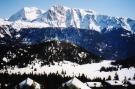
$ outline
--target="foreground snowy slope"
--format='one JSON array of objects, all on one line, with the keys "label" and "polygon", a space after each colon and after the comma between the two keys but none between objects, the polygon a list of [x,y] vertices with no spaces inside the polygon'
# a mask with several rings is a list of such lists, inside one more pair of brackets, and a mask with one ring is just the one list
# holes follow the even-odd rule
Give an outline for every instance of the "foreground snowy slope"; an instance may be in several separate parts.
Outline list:
[{"label": "foreground snowy slope", "polygon": [[76,78],[74,78],[68,81],[64,84],[62,85],[65,86],[65,85],[69,87],[73,86],[79,89],[92,89],[90,88],[82,82]]},{"label": "foreground snowy slope", "polygon": [[[83,73],[88,78],[92,79],[96,78],[100,78],[104,79],[102,78],[108,79],[109,76],[111,76],[111,80],[113,80],[116,73],[118,74],[120,82],[121,81],[123,81],[125,77],[128,79],[133,79],[133,77],[135,73],[135,69],[134,67],[118,69],[118,71],[113,71],[103,72],[105,71],[100,72],[101,67],[110,67],[115,66],[110,64],[112,61],[103,61],[99,63],[86,64],[82,65],[81,65],[67,61],[62,61],[59,63],[55,62],[55,65],[52,65],[48,66],[50,65],[41,66],[41,62],[37,60],[36,60],[32,62],[34,63],[27,66],[28,67],[20,68],[16,67],[14,68],[10,67],[6,70],[1,70],[1,73],[6,71],[10,74],[14,74],[19,73],[24,74],[24,73],[28,74],[32,73],[37,74],[41,74],[48,73],[46,74],[54,73],[58,73],[64,76],[64,75],[67,76],[72,76],[70,77],[77,76],[81,76]],[[36,71],[34,70],[37,69]]]}]

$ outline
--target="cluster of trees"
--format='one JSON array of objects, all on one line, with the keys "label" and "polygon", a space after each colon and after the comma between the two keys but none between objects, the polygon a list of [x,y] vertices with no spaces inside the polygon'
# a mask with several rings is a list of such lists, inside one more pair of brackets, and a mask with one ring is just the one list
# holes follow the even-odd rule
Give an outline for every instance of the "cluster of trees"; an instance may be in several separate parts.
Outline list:
[{"label": "cluster of trees", "polygon": [[[38,49],[39,58],[44,59],[45,59],[44,62],[44,63],[48,62],[59,61],[65,60],[78,63],[78,64],[82,64],[95,62],[99,62],[101,60],[100,57],[97,56],[93,54],[88,52],[84,49],[78,46],[74,45],[71,43],[66,42],[62,41],[61,42],[59,41],[49,41],[51,42],[47,42],[39,45],[38,46],[36,45],[33,47],[35,51],[36,50]],[[83,56],[78,56],[80,55],[78,54],[82,52],[83,52],[85,53],[81,55]]]},{"label": "cluster of trees", "polygon": [[118,71],[118,67],[104,67],[104,66],[100,68],[100,72],[104,71],[104,72],[117,71]]},{"label": "cluster of trees", "polygon": [[[19,73],[13,74],[9,74],[5,72],[6,73],[0,73],[0,85],[1,89],[14,89],[14,87],[24,80],[28,78],[28,77],[39,83],[41,85],[41,89],[59,89],[62,85],[64,83],[70,80],[71,79],[73,78],[69,76],[66,76],[66,72],[64,71],[62,71],[60,75],[58,72],[54,73],[46,74],[47,73],[39,74],[38,75],[36,74],[31,73],[29,74],[24,73],[24,74]],[[76,77],[83,82],[88,82],[92,81],[103,82],[107,80],[104,77],[103,79],[99,77],[95,77],[94,79],[86,78],[88,77],[83,74],[79,74],[79,76],[73,76]],[[117,77],[116,78],[117,80]]]},{"label": "cluster of trees", "polygon": [[107,80],[119,80],[119,75],[118,77],[117,71],[114,76],[114,78],[113,78],[109,75],[107,79],[103,78],[103,79],[100,80],[104,82]]},{"label": "cluster of trees", "polygon": [[[57,89],[61,87],[63,83],[64,83],[70,80],[72,78],[68,76],[65,76],[65,74],[61,75],[57,73],[51,73],[47,75],[46,73],[37,75],[35,74],[30,73],[32,74],[25,74],[25,72],[22,76],[22,74],[13,74],[11,75],[7,73],[0,73],[0,81],[1,79],[0,84],[0,88],[3,89],[14,89],[14,87],[24,80],[28,78],[28,77],[39,83],[41,85],[41,89]],[[79,76],[76,78],[80,79],[80,80],[85,82],[86,81],[91,81],[85,77],[87,76],[84,76],[84,74]]]},{"label": "cluster of trees", "polygon": [[59,75],[60,74],[56,74],[52,73],[48,75],[46,74],[32,75],[34,74],[22,74],[24,75],[18,74],[14,74],[10,75],[6,73],[2,74],[0,74],[0,79],[1,79],[0,83],[1,85],[1,89],[14,89],[14,87],[24,80],[28,78],[28,77],[32,79],[40,84],[41,84],[41,89],[58,89],[61,85],[63,83],[69,80],[70,78],[71,80],[71,78],[67,76],[67,77]]},{"label": "cluster of trees", "polygon": [[[107,79],[105,80],[119,80],[119,74],[118,76],[117,71],[114,76],[114,78],[113,78],[109,75]],[[124,82],[128,80],[131,80],[131,78],[128,78],[127,80],[126,76],[123,81]],[[133,80],[135,80],[135,73],[132,79]]]},{"label": "cluster of trees", "polygon": [[123,68],[135,67],[135,59],[134,61],[135,56],[131,57],[125,59],[117,60],[114,62],[112,62],[112,65],[121,65],[122,69]]},{"label": "cluster of trees", "polygon": [[[78,63],[79,64],[91,63],[95,62],[99,62],[101,60],[100,57],[97,56],[93,54],[88,52],[84,49],[78,46],[76,46],[70,43],[65,42],[53,41],[49,41],[44,43],[32,45],[22,45],[24,46],[16,45],[0,45],[0,63],[3,65],[0,65],[1,70],[5,65],[10,66],[16,66],[16,65],[20,68],[26,67],[29,63],[30,64],[33,60],[38,59],[41,61],[42,61],[42,67],[43,65],[54,64],[53,61],[58,62],[64,60],[65,60]],[[6,58],[7,60],[8,61],[4,61],[3,58]]]},{"label": "cluster of trees", "polygon": [[[62,85],[64,83],[70,80],[73,77],[67,76],[66,77],[66,72],[64,71],[62,71],[60,75],[57,71],[57,73],[53,73],[47,74],[46,73],[40,74],[36,75],[38,74],[32,74],[34,73],[29,74],[23,73],[25,74],[16,73],[18,74],[9,74],[5,72],[6,73],[0,73],[0,88],[3,89],[14,89],[14,87],[24,80],[28,78],[28,77],[39,83],[41,85],[41,89],[59,89]],[[112,79],[111,75],[110,77],[109,75],[107,79],[103,78],[103,79],[99,77],[97,77],[93,79],[87,78],[88,77],[83,74],[81,76],[79,73],[79,76],[74,76],[76,77],[83,82],[88,82],[92,81],[101,82],[103,83],[107,80],[119,80],[119,74],[118,76],[117,71]],[[123,79],[123,84],[125,84],[128,82],[126,81],[131,79],[132,78],[127,79],[126,76],[124,80]],[[135,79],[135,73],[133,79],[134,81]]]},{"label": "cluster of trees", "polygon": [[[2,67],[7,65],[8,66],[16,66],[17,65],[19,67],[24,67],[28,65],[26,64],[28,64],[33,60],[36,58],[36,54],[32,51],[34,50],[31,50],[30,46],[26,46],[12,45],[0,45],[0,51],[1,49],[0,54],[0,63],[4,65],[1,65],[1,69]],[[7,61],[4,61],[3,58],[7,59]]]}]

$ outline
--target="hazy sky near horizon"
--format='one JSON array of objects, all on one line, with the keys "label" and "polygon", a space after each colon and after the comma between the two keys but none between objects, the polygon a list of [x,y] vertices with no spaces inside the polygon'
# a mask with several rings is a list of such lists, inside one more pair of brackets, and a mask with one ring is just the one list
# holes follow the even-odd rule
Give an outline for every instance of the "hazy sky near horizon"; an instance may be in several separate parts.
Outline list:
[{"label": "hazy sky near horizon", "polygon": [[49,9],[52,5],[61,5],[73,8],[77,8],[90,9],[95,10],[97,13],[104,14],[112,16],[124,17],[128,17],[134,19],[135,19],[135,0],[0,0],[0,18],[9,18],[12,14],[16,13],[16,12],[24,7],[35,7],[45,10]]}]

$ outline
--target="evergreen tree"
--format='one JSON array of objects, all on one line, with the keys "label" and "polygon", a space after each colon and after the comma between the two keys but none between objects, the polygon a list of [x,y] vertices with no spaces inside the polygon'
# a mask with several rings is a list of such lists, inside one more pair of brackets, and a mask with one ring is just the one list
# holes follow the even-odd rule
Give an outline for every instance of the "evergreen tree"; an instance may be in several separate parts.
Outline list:
[{"label": "evergreen tree", "polygon": [[102,66],[100,70],[100,72],[105,71],[106,70],[104,66]]},{"label": "evergreen tree", "polygon": [[119,80],[119,77],[116,71],[114,78],[114,80]]},{"label": "evergreen tree", "polygon": [[127,79],[125,75],[123,82],[123,84],[127,84]]},{"label": "evergreen tree", "polygon": [[133,80],[135,80],[135,75],[134,73]]},{"label": "evergreen tree", "polygon": [[111,80],[111,76],[109,75],[107,79],[107,80]]}]

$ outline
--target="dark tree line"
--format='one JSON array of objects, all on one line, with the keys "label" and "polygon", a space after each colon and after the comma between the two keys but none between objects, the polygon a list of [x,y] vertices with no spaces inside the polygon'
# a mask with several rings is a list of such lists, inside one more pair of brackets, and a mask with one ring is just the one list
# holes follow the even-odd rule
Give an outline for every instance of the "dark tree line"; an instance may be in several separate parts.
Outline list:
[{"label": "dark tree line", "polygon": [[117,60],[114,62],[111,63],[114,65],[121,65],[123,69],[124,68],[135,67],[135,56],[133,56],[125,59]]},{"label": "dark tree line", "polygon": [[[7,73],[0,73],[0,85],[1,89],[14,89],[14,87],[24,80],[28,78],[28,77],[39,83],[41,85],[41,89],[58,89],[62,87],[62,84],[70,80],[71,79],[73,78],[68,76],[63,76],[57,73],[50,73],[48,76],[46,73],[37,75],[35,74],[30,73],[32,74],[26,74],[24,73],[23,75],[19,74],[13,74],[11,75]],[[76,77],[83,82],[89,81],[93,81],[89,79],[87,79],[87,78],[83,73],[83,75]],[[94,80],[99,80],[98,78]]]},{"label": "dark tree line", "polygon": [[118,68],[116,67],[104,67],[104,66],[100,68],[100,72],[105,71],[103,72],[108,72],[111,71],[109,72],[114,71],[118,71]]},{"label": "dark tree line", "polygon": [[1,89],[14,89],[14,87],[24,80],[28,78],[28,77],[32,79],[40,84],[41,84],[41,89],[57,89],[62,86],[61,85],[61,84],[69,80],[70,79],[72,78],[70,77],[62,77],[61,75],[52,73],[48,75],[46,74],[32,75],[34,74],[22,74],[24,75],[18,74],[14,74],[10,75],[6,73],[2,74],[0,74],[0,79]]}]

